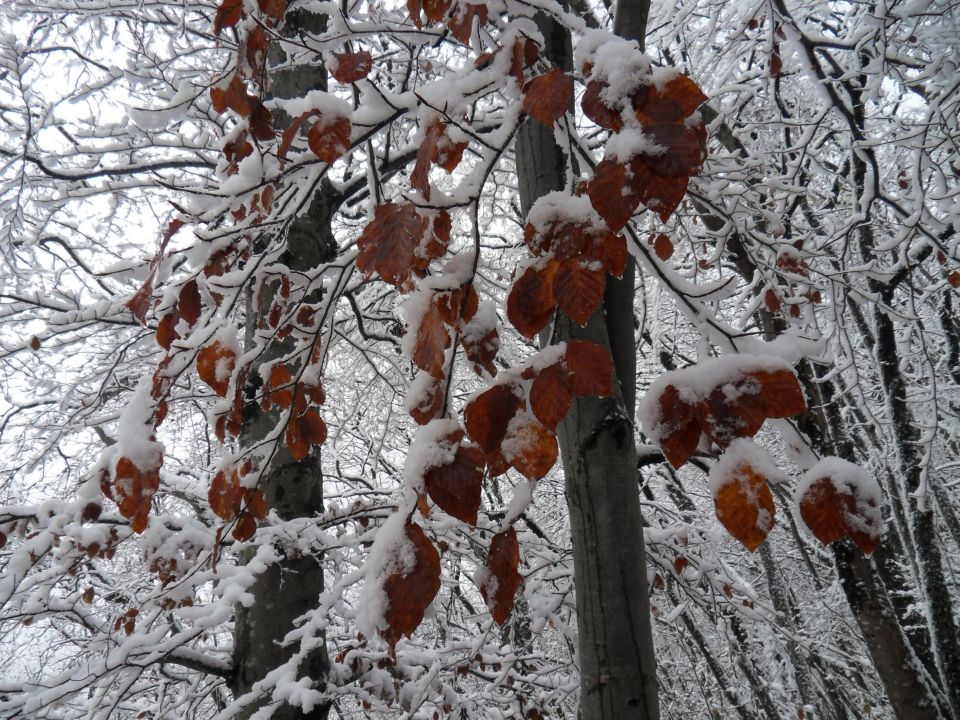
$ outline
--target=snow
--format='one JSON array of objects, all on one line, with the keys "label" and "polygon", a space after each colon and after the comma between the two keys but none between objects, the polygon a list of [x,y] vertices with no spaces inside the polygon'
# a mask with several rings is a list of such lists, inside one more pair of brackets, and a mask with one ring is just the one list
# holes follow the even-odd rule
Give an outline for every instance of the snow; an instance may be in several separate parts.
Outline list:
[{"label": "snow", "polygon": [[155,470],[162,464],[164,446],[154,438],[154,429],[151,420],[156,404],[151,395],[152,376],[148,374],[142,377],[130,400],[121,413],[117,423],[117,448],[108,448],[117,453],[119,457],[126,457],[144,472]]}]

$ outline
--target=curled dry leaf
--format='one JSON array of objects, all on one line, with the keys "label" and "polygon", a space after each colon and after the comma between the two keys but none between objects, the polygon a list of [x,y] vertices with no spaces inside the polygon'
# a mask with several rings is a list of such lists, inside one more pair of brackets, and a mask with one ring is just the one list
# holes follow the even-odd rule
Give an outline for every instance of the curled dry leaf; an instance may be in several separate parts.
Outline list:
[{"label": "curled dry leaf", "polygon": [[484,576],[479,588],[482,596],[490,611],[493,618],[499,625],[503,625],[513,608],[515,596],[522,580],[519,570],[520,557],[518,540],[515,529],[511,526],[506,531],[499,533],[492,538],[485,568]]}]

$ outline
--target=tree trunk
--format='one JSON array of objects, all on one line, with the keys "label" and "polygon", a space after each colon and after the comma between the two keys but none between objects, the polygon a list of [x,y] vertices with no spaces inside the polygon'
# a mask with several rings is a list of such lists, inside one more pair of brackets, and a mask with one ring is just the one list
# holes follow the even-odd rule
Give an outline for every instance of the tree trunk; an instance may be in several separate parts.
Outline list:
[{"label": "tree trunk", "polygon": [[[633,266],[621,281],[609,283],[603,306],[583,329],[559,313],[550,338],[541,338],[545,343],[579,339],[595,342],[611,352],[619,386],[615,398],[583,398],[575,400],[558,433],[564,471],[573,545],[579,637],[582,720],[658,720],[659,711],[645,563],[643,528],[639,499],[633,425],[635,390],[635,358],[633,342]],[[538,196],[566,187],[567,160],[555,142],[553,131],[529,119],[519,131],[516,150],[521,206],[525,216]],[[569,70],[572,58],[569,34],[549,18],[539,17],[537,22],[546,40],[545,54],[558,66]],[[646,2],[620,2],[617,7],[617,29],[628,27],[631,33],[642,34],[647,6]]]},{"label": "tree trunk", "polygon": [[[276,543],[274,548],[281,559],[267,566],[247,591],[253,596],[250,604],[237,606],[234,634],[234,673],[230,686],[236,696],[248,693],[271,672],[303,652],[296,677],[312,679],[312,687],[322,690],[330,666],[323,636],[316,638],[318,645],[312,649],[297,642],[282,646],[283,638],[297,627],[296,620],[315,608],[324,586],[320,553],[303,553],[294,545]],[[313,517],[323,511],[322,474],[318,449],[301,462],[294,461],[286,447],[280,447],[270,467],[264,473],[260,485],[269,505],[283,521]],[[333,258],[336,246],[331,229],[331,219],[339,201],[325,181],[315,194],[306,213],[296,219],[288,230],[285,262],[293,270],[308,271]],[[272,70],[286,60],[281,51],[270,56],[270,90],[273,97],[298,97],[313,89],[326,89],[326,74],[322,65]],[[295,11],[287,14],[283,31],[289,37],[305,33],[317,34],[325,29],[326,21],[322,15]],[[242,437],[244,443],[256,442],[276,425],[276,413],[265,413],[253,403],[252,416],[246,419]],[[299,707],[283,704],[270,716],[275,720],[326,720],[330,704],[322,703],[306,713]],[[261,308],[248,307],[247,344],[252,340],[255,322],[261,311],[269,307],[277,287],[264,293]],[[268,691],[250,706],[238,717],[248,718],[259,709],[273,702]],[[282,343],[266,351],[264,359],[268,361],[283,352]],[[241,558],[246,564],[254,557],[252,550]]]}]

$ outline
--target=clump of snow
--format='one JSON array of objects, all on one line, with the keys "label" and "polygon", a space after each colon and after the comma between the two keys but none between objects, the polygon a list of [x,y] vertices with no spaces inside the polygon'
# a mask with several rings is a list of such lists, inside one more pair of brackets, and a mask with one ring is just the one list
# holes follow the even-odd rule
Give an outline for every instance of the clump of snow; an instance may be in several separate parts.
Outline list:
[{"label": "clump of snow", "polygon": [[761,389],[757,383],[742,383],[747,376],[756,372],[775,372],[787,370],[794,374],[793,367],[782,358],[769,355],[748,355],[739,354],[704,360],[691,367],[665,373],[652,383],[647,392],[638,404],[638,417],[645,435],[657,443],[675,429],[664,422],[659,400],[669,385],[675,386],[680,400],[689,404],[697,404],[707,398],[715,389],[720,388],[729,402],[746,393],[757,392]]},{"label": "clump of snow", "polygon": [[344,99],[322,90],[312,90],[302,97],[277,102],[277,106],[281,108],[292,117],[295,118],[309,112],[318,112],[327,120],[342,118],[350,119],[353,113],[350,103]]},{"label": "clump of snow", "polygon": [[119,417],[117,425],[117,447],[115,451],[120,457],[126,457],[144,472],[155,470],[162,464],[164,445],[155,439],[152,418],[156,404],[151,395],[152,376],[146,375],[141,380]]},{"label": "clump of snow", "polygon": [[537,229],[538,235],[549,230],[550,226],[567,224],[579,226],[594,234],[602,234],[609,231],[605,222],[594,209],[589,196],[578,196],[562,191],[555,191],[538,198],[528,213],[527,221]]},{"label": "clump of snow", "polygon": [[639,127],[626,126],[619,132],[611,134],[605,146],[604,158],[627,164],[634,156],[642,154],[652,156],[660,155],[666,152],[666,148],[652,141],[649,136]]},{"label": "clump of snow", "polygon": [[405,410],[408,414],[419,408],[427,409],[431,404],[431,394],[434,390],[438,381],[434,377],[424,370],[419,370],[409,387],[404,400]]}]

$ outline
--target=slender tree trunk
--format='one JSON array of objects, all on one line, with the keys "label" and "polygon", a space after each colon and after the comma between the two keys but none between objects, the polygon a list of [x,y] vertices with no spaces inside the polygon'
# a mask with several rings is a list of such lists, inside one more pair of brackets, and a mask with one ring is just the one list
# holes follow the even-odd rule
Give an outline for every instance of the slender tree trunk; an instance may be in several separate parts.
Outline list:
[{"label": "slender tree trunk", "polygon": [[[583,329],[559,313],[549,341],[590,340],[610,350],[619,387],[615,398],[585,398],[576,400],[558,432],[563,463],[573,545],[578,620],[582,720],[658,720],[659,711],[645,563],[643,532],[638,490],[633,425],[635,390],[635,356],[633,346],[633,268],[621,280],[610,284],[602,307]],[[524,215],[539,196],[566,187],[567,161],[554,139],[553,131],[529,119],[520,130],[516,146],[521,205]],[[546,55],[559,67],[570,69],[572,57],[569,34],[548,18],[539,17],[539,26],[546,39]],[[642,38],[647,2],[620,2],[617,7],[618,26]]]},{"label": "slender tree trunk", "polygon": [[[234,673],[230,687],[236,696],[250,692],[258,681],[303,650],[299,641],[283,646],[283,638],[297,627],[295,621],[316,607],[324,585],[319,553],[301,553],[296,546],[277,543],[274,548],[281,558],[259,573],[249,592],[253,601],[237,606],[234,636]],[[260,485],[270,506],[282,520],[313,517],[323,511],[323,491],[319,449],[299,463],[292,458],[288,449],[282,447],[264,474]],[[314,196],[306,213],[295,220],[288,231],[285,262],[293,270],[311,270],[334,256],[336,244],[331,231],[331,219],[339,200],[324,182]],[[275,97],[299,97],[311,89],[326,89],[326,75],[322,65],[309,68],[274,69],[286,59],[279,51],[270,56],[270,92]],[[298,678],[310,677],[315,689],[322,689],[329,670],[329,660],[322,635],[316,647],[307,651],[299,664]],[[288,37],[303,33],[320,33],[326,28],[323,15],[295,11],[287,14],[283,30]],[[252,404],[252,416],[247,419],[242,438],[245,443],[257,441],[275,426],[276,417]],[[330,704],[322,703],[309,712],[287,704],[277,708],[271,716],[274,720],[326,720]],[[247,343],[252,340],[256,316],[269,306],[276,288],[264,293],[261,308],[248,307]],[[260,708],[271,703],[269,693],[239,716],[246,719]],[[282,343],[266,352],[265,361],[282,354]],[[241,558],[245,564],[252,559],[252,552]]]}]

